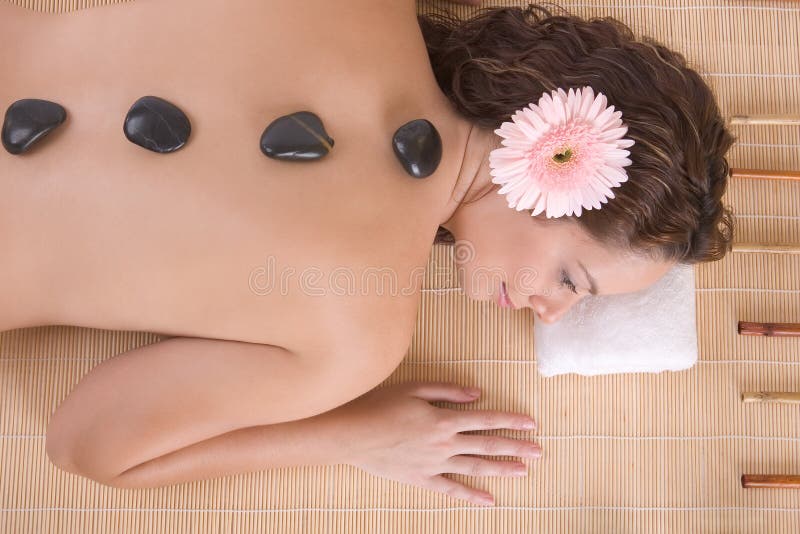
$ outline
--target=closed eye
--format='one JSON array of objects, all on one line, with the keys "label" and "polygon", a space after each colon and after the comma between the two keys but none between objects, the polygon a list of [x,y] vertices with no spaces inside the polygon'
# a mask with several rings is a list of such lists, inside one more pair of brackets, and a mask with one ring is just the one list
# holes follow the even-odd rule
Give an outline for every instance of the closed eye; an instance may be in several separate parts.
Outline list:
[{"label": "closed eye", "polygon": [[565,270],[562,270],[561,275],[561,285],[564,286],[568,287],[572,292],[577,294],[576,287],[569,277]]}]

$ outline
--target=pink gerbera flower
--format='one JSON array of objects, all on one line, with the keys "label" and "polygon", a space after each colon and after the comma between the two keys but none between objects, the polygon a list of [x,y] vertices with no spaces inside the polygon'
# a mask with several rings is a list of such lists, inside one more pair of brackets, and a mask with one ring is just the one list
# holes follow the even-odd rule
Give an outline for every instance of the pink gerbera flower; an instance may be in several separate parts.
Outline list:
[{"label": "pink gerbera flower", "polygon": [[627,126],[623,125],[620,111],[614,111],[614,106],[607,107],[607,97],[601,93],[595,95],[591,86],[567,92],[560,88],[542,96],[537,106],[533,103],[515,113],[511,121],[506,121],[494,132],[504,138],[501,147],[490,152],[489,161],[493,183],[503,185],[497,193],[505,194],[510,207],[518,210],[533,209],[533,217],[546,210],[546,217],[559,217],[565,215],[581,215],[582,209],[597,209],[615,195],[610,189],[626,181],[628,177],[624,167],[631,164],[628,148],[634,144],[633,140],[621,138],[627,133]]}]

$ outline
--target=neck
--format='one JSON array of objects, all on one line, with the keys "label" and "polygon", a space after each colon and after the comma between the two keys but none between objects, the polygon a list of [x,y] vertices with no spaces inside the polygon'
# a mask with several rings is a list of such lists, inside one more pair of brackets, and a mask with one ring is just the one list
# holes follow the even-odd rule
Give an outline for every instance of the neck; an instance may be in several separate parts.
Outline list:
[{"label": "neck", "polygon": [[482,128],[459,116],[456,120],[459,133],[457,137],[460,141],[461,164],[449,199],[444,208],[443,215],[440,225],[450,230],[453,217],[461,204],[471,202],[484,195],[494,186],[489,173],[488,158],[489,152],[497,146],[497,137],[492,129]]}]

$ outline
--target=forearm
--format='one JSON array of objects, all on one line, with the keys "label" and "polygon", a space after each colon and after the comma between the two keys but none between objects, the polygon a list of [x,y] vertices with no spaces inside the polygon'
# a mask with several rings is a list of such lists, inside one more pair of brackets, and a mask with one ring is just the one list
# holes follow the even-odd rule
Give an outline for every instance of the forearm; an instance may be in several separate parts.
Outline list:
[{"label": "forearm", "polygon": [[133,488],[159,487],[191,481],[213,478],[274,468],[307,465],[331,465],[350,462],[351,448],[344,433],[346,426],[343,415],[344,406],[309,418],[270,425],[254,426],[233,431],[191,445],[133,467],[105,483],[113,487]]},{"label": "forearm", "polygon": [[312,361],[277,347],[224,341],[175,338],[131,351],[101,363],[87,375],[61,404],[48,425],[46,448],[49,458],[62,468],[101,481],[110,480],[133,467],[215,437],[244,428],[295,421],[321,414],[367,391],[365,382],[373,377],[366,372],[359,374],[334,354]]}]

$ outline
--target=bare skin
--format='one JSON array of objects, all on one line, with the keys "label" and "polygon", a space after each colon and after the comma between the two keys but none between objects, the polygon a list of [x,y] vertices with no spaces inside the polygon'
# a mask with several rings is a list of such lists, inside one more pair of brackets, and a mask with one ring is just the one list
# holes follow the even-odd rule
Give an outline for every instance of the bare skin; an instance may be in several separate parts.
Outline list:
[{"label": "bare skin", "polygon": [[[413,22],[414,6],[409,2],[351,2],[356,16],[326,1],[311,2],[302,11],[291,3],[248,0],[217,2],[138,0],[134,2],[50,16],[3,4],[4,48],[26,33],[26,23],[38,37],[26,54],[7,54],[3,70],[16,73],[0,90],[3,103],[34,95],[60,102],[68,109],[69,120],[41,145],[21,158],[2,152],[2,227],[15,229],[3,237],[2,248],[18,261],[6,270],[2,288],[5,303],[2,327],[58,324],[152,331],[166,334],[272,344],[296,351],[308,349],[310,328],[328,342],[341,337],[341,342],[392,316],[398,343],[412,332],[416,296],[351,295],[316,295],[300,287],[300,272],[316,266],[326,275],[312,286],[326,289],[327,276],[333,268],[392,267],[407,287],[413,268],[424,264],[460,163],[464,132],[446,113],[446,99],[430,84],[408,83],[405,77],[427,81],[422,42],[411,41],[408,25],[375,24],[380,20]],[[133,101],[147,93],[171,99],[189,115],[194,132],[185,148],[168,156],[147,152],[121,137],[122,119]],[[318,112],[337,144],[325,161],[297,165],[269,159],[258,150],[258,139],[270,120],[302,108]],[[393,156],[390,141],[396,127],[419,116],[436,123],[448,150],[435,176],[425,180],[410,179]],[[254,292],[250,277],[272,257],[277,271],[294,268],[286,291]],[[387,46],[392,42],[404,43],[395,51]]]},{"label": "bare skin", "polygon": [[[421,278],[436,229],[441,223],[475,248],[474,259],[463,263],[465,292],[474,298],[494,298],[496,291],[473,289],[469,270],[482,265],[500,267],[510,276],[518,266],[531,265],[539,273],[534,284],[508,284],[515,307],[531,306],[543,320],[554,321],[588,291],[588,281],[572,270],[579,295],[561,290],[556,267],[582,259],[603,293],[634,291],[658,279],[671,265],[627,258],[585,238],[571,223],[552,224],[509,209],[490,183],[485,160],[497,137],[457,116],[435,82],[410,0],[349,0],[346,5],[319,0],[304,3],[239,0],[218,2],[140,0],[52,16],[0,3],[0,72],[15,72],[0,87],[0,102],[5,106],[20,98],[46,98],[66,106],[69,120],[24,157],[0,151],[0,243],[5,257],[0,274],[0,329],[56,324],[157,332],[177,337],[120,355],[95,367],[59,406],[48,427],[47,453],[59,466],[107,484],[126,487],[166,484],[270,467],[262,452],[281,427],[305,419],[338,428],[365,409],[358,400],[391,373],[405,354],[415,323]],[[387,441],[382,448],[355,448],[374,474],[401,472],[422,486],[476,502],[481,492],[445,479],[438,473],[497,474],[510,462],[490,462],[479,468],[444,462],[412,467],[407,455],[384,453],[392,442],[423,450],[408,429],[384,418]],[[188,114],[194,128],[188,146],[170,155],[152,154],[126,141],[121,130],[123,117],[134,100],[149,93],[171,100]],[[272,119],[301,109],[317,112],[336,143],[333,152],[320,162],[297,164],[269,160],[258,149],[259,135]],[[434,176],[412,180],[395,159],[389,142],[396,128],[415,117],[431,120],[443,138],[444,156]],[[366,269],[391,269],[396,285],[379,291],[362,276]],[[338,268],[349,272],[353,285],[344,295],[332,289],[329,276]],[[447,457],[491,452],[465,448],[451,439]],[[486,414],[473,411],[463,430],[480,429]],[[442,409],[440,419],[463,421],[463,413]],[[271,287],[267,279],[272,258],[276,284],[289,277],[284,287]],[[386,392],[400,406],[409,392]],[[364,436],[375,433],[376,418],[364,427]],[[313,439],[309,425],[297,439]],[[505,424],[513,414],[493,414]],[[342,443],[355,431],[337,433]]]}]

